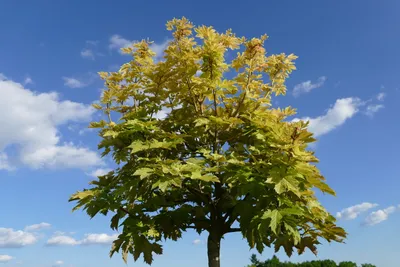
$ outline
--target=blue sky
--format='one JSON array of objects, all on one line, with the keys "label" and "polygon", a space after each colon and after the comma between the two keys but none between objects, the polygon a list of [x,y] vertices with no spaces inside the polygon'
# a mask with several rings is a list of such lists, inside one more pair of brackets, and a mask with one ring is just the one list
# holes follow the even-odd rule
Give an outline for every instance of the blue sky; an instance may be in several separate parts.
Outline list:
[{"label": "blue sky", "polygon": [[[319,258],[373,263],[378,266],[399,267],[398,249],[400,214],[399,204],[400,170],[398,152],[400,148],[397,104],[400,99],[400,36],[399,2],[395,0],[379,1],[366,0],[362,1],[252,1],[246,4],[242,1],[161,1],[155,2],[74,0],[44,1],[2,0],[0,4],[0,171],[2,215],[0,221],[0,262],[6,266],[47,267],[126,266],[118,255],[109,260],[108,252],[114,233],[109,228],[109,218],[99,217],[91,220],[82,212],[71,213],[72,204],[66,202],[71,194],[87,186],[93,175],[111,167],[112,163],[99,158],[95,147],[99,140],[95,132],[86,130],[88,122],[99,117],[88,105],[99,98],[102,85],[95,72],[113,70],[129,59],[117,50],[131,41],[149,37],[156,42],[155,48],[160,50],[169,36],[164,26],[167,20],[184,15],[196,24],[212,25],[221,31],[231,28],[239,35],[250,37],[267,33],[270,37],[266,45],[270,53],[293,53],[299,56],[296,64],[298,68],[287,82],[288,96],[277,98],[274,103],[279,106],[291,105],[298,108],[298,118],[310,119],[310,128],[320,139],[314,148],[321,161],[319,167],[337,193],[337,197],[320,196],[322,203],[339,218],[339,222],[349,233],[347,244],[322,245],[319,249]],[[154,266],[206,266],[205,238],[189,231],[180,242],[167,242],[164,247],[165,255],[156,257]],[[224,238],[222,252],[222,266],[245,266],[252,252],[237,233]],[[304,256],[292,256],[293,261],[315,259],[307,252]],[[135,264],[131,259],[127,266],[145,266],[140,260]],[[260,257],[265,259],[274,255],[270,249]]]}]

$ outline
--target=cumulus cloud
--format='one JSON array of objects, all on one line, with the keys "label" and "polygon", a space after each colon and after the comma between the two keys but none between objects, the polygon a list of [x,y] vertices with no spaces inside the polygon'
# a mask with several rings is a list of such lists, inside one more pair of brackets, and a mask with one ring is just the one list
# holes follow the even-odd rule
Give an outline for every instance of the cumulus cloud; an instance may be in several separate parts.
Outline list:
[{"label": "cumulus cloud", "polygon": [[38,231],[43,229],[50,228],[51,226],[51,224],[44,222],[42,222],[42,223],[30,225],[25,227],[24,230],[25,231],[29,232],[34,231]]},{"label": "cumulus cloud", "polygon": [[117,239],[118,235],[119,234],[110,235],[102,233],[103,234],[86,234],[84,238],[80,241],[80,244],[85,245],[104,244],[110,244],[115,240]]},{"label": "cumulus cloud", "polygon": [[365,225],[372,226],[380,223],[388,219],[390,214],[394,213],[396,211],[396,207],[394,206],[390,206],[390,207],[383,209],[378,210],[370,213],[365,220]]},{"label": "cumulus cloud", "polygon": [[14,258],[12,256],[6,255],[0,255],[0,263],[5,263],[10,261]]},{"label": "cumulus cloud", "polygon": [[0,248],[17,248],[26,246],[31,245],[36,243],[38,239],[36,235],[33,234],[25,231],[19,230],[15,230],[11,228],[0,228]]},{"label": "cumulus cloud", "polygon": [[118,235],[116,234],[112,235],[104,234],[105,233],[98,234],[94,234],[90,233],[92,234],[86,234],[82,240],[78,240],[70,236],[64,235],[55,235],[49,239],[46,243],[49,246],[66,246],[87,245],[98,245],[96,244],[103,245],[110,244],[115,240],[117,239]]},{"label": "cumulus cloud", "polygon": [[369,210],[379,205],[377,204],[365,202],[363,203],[346,208],[339,212],[337,212],[336,216],[338,219],[351,220],[356,219],[360,214]]},{"label": "cumulus cloud", "polygon": [[324,76],[320,77],[319,77],[317,81],[314,83],[310,80],[306,81],[296,85],[293,90],[293,96],[297,97],[298,96],[301,94],[303,94],[311,92],[312,90],[323,86],[327,78]]},{"label": "cumulus cloud", "polygon": [[131,46],[134,41],[129,40],[124,38],[117,34],[111,36],[109,42],[109,48],[112,50],[117,50],[122,54],[121,48],[125,48]]},{"label": "cumulus cloud", "polygon": [[80,52],[82,58],[86,58],[89,59],[94,60],[95,58],[93,51],[90,49],[85,48],[85,49],[82,50],[81,53]]},{"label": "cumulus cloud", "polygon": [[198,245],[202,244],[202,240],[198,239],[194,239],[196,240],[193,240],[192,244],[193,242],[193,245]]},{"label": "cumulus cloud", "polygon": [[[308,117],[302,118],[300,120],[309,121],[309,125],[308,127],[309,131],[313,132],[316,137],[323,135],[331,131],[345,123],[349,119],[353,117],[359,110],[359,108],[363,103],[357,98],[349,97],[351,98],[344,98],[336,100],[335,104],[323,115],[318,117],[312,118]],[[300,119],[295,119],[292,121],[297,121]]]},{"label": "cumulus cloud", "polygon": [[0,121],[2,128],[0,135],[0,165],[3,169],[9,167],[8,159],[5,149],[11,146],[15,146],[18,150],[17,154],[21,162],[33,168],[40,168],[44,167],[59,168],[63,167],[74,168],[82,168],[99,166],[103,164],[101,159],[96,152],[92,151],[87,148],[75,146],[73,143],[61,143],[61,136],[59,132],[59,126],[72,122],[79,123],[90,121],[95,111],[90,105],[64,100],[60,100],[58,94],[54,92],[46,93],[37,93],[24,88],[21,84],[8,80],[0,80],[0,87]]}]

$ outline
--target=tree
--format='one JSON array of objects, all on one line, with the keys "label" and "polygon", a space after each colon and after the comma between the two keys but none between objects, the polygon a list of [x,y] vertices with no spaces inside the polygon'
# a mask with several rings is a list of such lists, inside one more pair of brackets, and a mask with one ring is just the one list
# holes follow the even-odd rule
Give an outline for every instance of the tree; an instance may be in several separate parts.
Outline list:
[{"label": "tree", "polygon": [[331,260],[322,260],[321,262],[321,266],[326,267],[337,267],[337,265],[335,261]]},{"label": "tree", "polygon": [[353,262],[347,261],[343,261],[345,262],[340,262],[338,265],[338,267],[357,267],[357,264]]},{"label": "tree", "polygon": [[366,263],[367,264],[362,264],[361,267],[377,267],[375,265]]},{"label": "tree", "polygon": [[[315,140],[307,129],[307,123],[303,121],[289,121],[288,117],[296,113],[290,106],[284,109],[271,107],[271,97],[286,93],[285,80],[294,69],[295,54],[266,55],[264,44],[266,37],[248,39],[236,37],[231,30],[221,33],[208,26],[195,27],[186,18],[170,20],[167,25],[173,36],[166,49],[162,61],[155,60],[150,41],[144,40],[122,50],[132,56],[132,60],[122,65],[118,72],[100,73],[106,88],[96,109],[103,111],[108,119],[90,123],[91,127],[100,129],[102,156],[111,155],[119,167],[91,182],[91,187],[73,195],[69,201],[77,201],[75,209],[84,208],[90,217],[112,212],[111,228],[117,230],[122,226],[122,231],[114,242],[110,254],[121,251],[124,261],[132,253],[135,261],[142,255],[148,264],[152,264],[153,254],[162,254],[161,239],[179,240],[183,231],[194,229],[199,233],[208,232],[208,261],[210,267],[220,267],[220,243],[224,235],[240,231],[252,249],[256,247],[259,252],[273,245],[277,252],[282,246],[289,256],[295,247],[300,254],[307,248],[315,253],[320,238],[330,241],[342,242],[346,235],[343,229],[335,225],[335,219],[318,201],[314,194],[313,187],[331,195],[335,192],[324,182],[324,178],[314,164],[317,160],[312,151],[307,150],[307,145]],[[234,49],[240,52],[230,61],[226,60]]]}]

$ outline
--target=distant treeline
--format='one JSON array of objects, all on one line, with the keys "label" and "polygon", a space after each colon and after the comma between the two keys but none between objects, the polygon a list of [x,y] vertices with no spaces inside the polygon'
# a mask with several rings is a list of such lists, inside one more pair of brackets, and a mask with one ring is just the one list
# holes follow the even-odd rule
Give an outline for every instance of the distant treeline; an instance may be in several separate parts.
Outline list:
[{"label": "distant treeline", "polygon": [[[265,261],[261,261],[257,259],[256,255],[252,255],[250,259],[252,263],[247,267],[359,267],[356,263],[348,261],[340,262],[338,265],[335,261],[331,260],[319,260],[307,261],[300,263],[282,262],[277,258],[279,257],[273,256],[272,258]],[[361,267],[376,267],[375,265],[366,263],[361,265]]]}]

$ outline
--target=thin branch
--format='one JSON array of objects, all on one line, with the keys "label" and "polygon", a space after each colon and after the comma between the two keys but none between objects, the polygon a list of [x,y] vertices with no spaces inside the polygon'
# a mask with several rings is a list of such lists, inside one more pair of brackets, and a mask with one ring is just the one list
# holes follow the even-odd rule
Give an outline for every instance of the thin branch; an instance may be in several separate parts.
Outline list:
[{"label": "thin branch", "polygon": [[134,215],[128,211],[128,210],[123,207],[120,207],[119,209],[124,212],[130,216],[134,217]]},{"label": "thin branch", "polygon": [[226,233],[241,232],[241,229],[239,228],[229,228],[226,232]]}]

